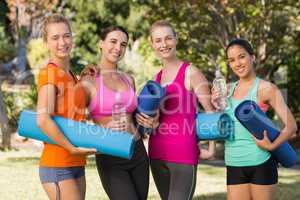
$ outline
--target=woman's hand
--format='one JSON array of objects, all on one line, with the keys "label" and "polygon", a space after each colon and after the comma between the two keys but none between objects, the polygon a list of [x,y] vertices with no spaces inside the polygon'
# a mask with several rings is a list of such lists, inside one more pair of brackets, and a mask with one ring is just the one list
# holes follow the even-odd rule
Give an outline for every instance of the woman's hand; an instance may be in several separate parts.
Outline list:
[{"label": "woman's hand", "polygon": [[209,141],[208,144],[208,149],[205,149],[201,148],[200,144],[199,146],[200,154],[199,158],[202,159],[212,160],[214,159],[215,151],[215,142],[213,141]]},{"label": "woman's hand", "polygon": [[126,120],[112,120],[107,124],[106,128],[108,128],[114,131],[127,131],[127,128],[128,124]]},{"label": "woman's hand", "polygon": [[274,148],[273,143],[269,140],[268,136],[267,131],[264,131],[263,134],[264,136],[261,140],[256,138],[255,136],[251,136],[253,137],[255,141],[257,146],[265,150],[270,151],[274,150]]},{"label": "woman's hand", "polygon": [[74,147],[73,145],[73,149],[72,147],[69,151],[72,155],[91,155],[97,153],[97,150],[93,148],[76,147]]},{"label": "woman's hand", "polygon": [[85,76],[92,76],[92,77],[97,75],[99,73],[98,70],[97,66],[93,64],[88,64],[88,66],[87,64],[81,72],[80,75],[80,79]]},{"label": "woman's hand", "polygon": [[159,126],[159,110],[157,110],[156,115],[153,117],[147,115],[143,113],[137,113],[135,117],[138,124],[146,128],[150,128],[155,129]]}]

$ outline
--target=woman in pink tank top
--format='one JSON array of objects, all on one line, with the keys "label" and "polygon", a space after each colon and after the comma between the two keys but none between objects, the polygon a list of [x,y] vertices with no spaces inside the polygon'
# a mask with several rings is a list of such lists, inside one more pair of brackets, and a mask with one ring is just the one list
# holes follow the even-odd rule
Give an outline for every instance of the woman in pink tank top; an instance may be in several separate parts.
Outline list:
[{"label": "woman in pink tank top", "polygon": [[[155,81],[166,87],[166,96],[161,105],[160,109],[159,126],[154,133],[150,135],[149,144],[149,150],[150,164],[155,183],[160,195],[163,200],[181,200],[192,199],[195,190],[197,165],[199,156],[199,152],[195,129],[195,121],[198,101],[200,102],[205,111],[214,111],[210,101],[210,92],[206,78],[199,69],[181,60],[176,57],[176,49],[177,39],[175,31],[169,23],[165,21],[157,21],[152,26],[150,30],[151,44],[156,54],[162,63],[164,68],[156,75]],[[204,150],[203,157],[209,157],[213,156],[214,143],[210,142],[210,152]],[[137,116],[137,122],[142,121],[141,116]]]},{"label": "woman in pink tank top", "polygon": [[[128,42],[128,33],[124,28],[117,26],[112,26],[103,30],[100,36],[100,41],[99,45],[101,50],[101,57],[95,70],[100,72],[92,76],[89,74],[82,77],[82,84],[85,86],[89,101],[89,111],[95,124],[118,131],[125,131],[134,135],[136,142],[133,156],[131,160],[126,159],[103,154],[96,154],[96,163],[98,172],[104,189],[111,200],[147,200],[149,181],[149,160],[142,140],[133,123],[132,115],[137,106],[137,95],[136,97],[133,78],[117,69],[117,63],[121,60],[125,53]],[[118,104],[120,113],[117,120],[113,107]],[[94,69],[91,66],[86,69]],[[122,111],[119,105],[123,105]]]}]

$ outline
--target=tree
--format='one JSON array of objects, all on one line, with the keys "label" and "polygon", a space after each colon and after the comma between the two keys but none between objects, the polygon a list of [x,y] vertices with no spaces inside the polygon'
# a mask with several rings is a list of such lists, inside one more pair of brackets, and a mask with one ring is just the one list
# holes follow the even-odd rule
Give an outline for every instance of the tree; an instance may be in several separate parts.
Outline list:
[{"label": "tree", "polygon": [[175,28],[179,37],[178,51],[181,58],[189,60],[202,69],[209,79],[213,80],[216,63],[222,66],[223,73],[226,74],[229,80],[234,79],[233,73],[229,73],[226,62],[224,49],[231,39],[239,37],[250,40],[255,50],[256,58],[256,70],[259,76],[276,83],[281,88],[287,91],[288,104],[295,115],[299,117],[300,109],[299,96],[297,92],[299,85],[297,80],[299,76],[299,26],[300,2],[295,0],[238,0],[234,1],[222,0],[205,0],[199,1],[191,0],[185,1],[173,0],[155,0],[153,1],[138,1],[139,4],[146,4],[148,8],[146,14],[151,23],[159,19],[167,19]]},{"label": "tree", "polygon": [[[0,18],[0,60],[5,61],[9,60],[12,56],[14,52],[14,47],[13,47],[11,39],[7,33],[7,28],[8,21],[5,15],[8,11],[8,8],[6,3],[4,2],[0,2],[0,8],[2,12],[1,11]],[[1,88],[2,82],[5,78],[1,73],[5,72],[4,71],[3,67],[0,66],[0,126],[2,137],[2,144],[1,149],[8,149],[11,147],[10,138],[10,133],[8,123],[8,119],[6,110],[6,106],[4,102],[4,98],[3,97]]]},{"label": "tree", "polygon": [[7,116],[5,102],[4,104],[3,97],[1,87],[0,88],[0,125],[2,136],[2,149],[10,149],[11,147],[10,133],[8,117]]},{"label": "tree", "polygon": [[226,73],[224,58],[224,49],[230,40],[237,37],[241,37],[251,41],[256,50],[257,64],[257,71],[261,76],[272,80],[273,75],[281,65],[283,60],[287,58],[289,52],[288,47],[293,43],[289,35],[293,29],[289,26],[290,17],[296,14],[295,10],[299,10],[299,2],[292,0],[277,0],[273,1],[263,0],[239,0],[235,1],[219,0],[212,1],[208,0],[199,1],[191,0],[187,1],[158,0],[154,1],[145,1],[149,7],[147,15],[152,22],[158,19],[165,19],[171,22],[174,26],[178,33],[180,41],[178,48],[181,56],[190,60],[209,74],[212,75],[215,68],[215,61],[219,62],[223,67],[224,72]]},{"label": "tree", "polygon": [[96,63],[100,53],[98,44],[99,40],[99,35],[102,29],[110,25],[119,25],[123,26],[128,30],[133,41],[139,37],[143,33],[142,12],[143,6],[137,5],[131,1],[123,0],[101,0],[97,1],[89,0],[80,0],[76,1],[66,0],[63,11],[64,15],[68,17],[72,22],[73,31],[75,35],[74,39],[76,48],[74,48],[72,59],[72,63],[78,73],[82,68],[82,67],[88,63]]},{"label": "tree", "polygon": [[[39,36],[41,22],[44,16],[51,11],[58,2],[55,0],[43,0],[39,1],[35,0],[8,0],[5,2],[1,1],[1,11],[5,11],[0,15],[0,46],[2,47],[0,53],[0,57],[2,64],[0,62],[0,120],[2,136],[2,149],[11,149],[11,137],[6,105],[3,97],[1,87],[3,81],[9,79],[17,84],[22,83],[32,76],[31,72],[25,70],[28,69],[27,52],[27,43],[33,38]],[[8,22],[10,22],[9,27]]]},{"label": "tree", "polygon": [[15,72],[15,79],[19,78],[18,82],[23,82],[24,76],[23,72],[24,72],[29,68],[27,58],[27,45],[30,40],[40,35],[40,31],[42,20],[47,15],[52,12],[52,11],[58,3],[58,0],[7,0],[7,4],[9,9],[8,16],[11,24],[11,32],[15,42],[16,46],[16,55],[13,59],[8,62],[2,64],[2,69],[7,73],[11,73],[14,68]]}]

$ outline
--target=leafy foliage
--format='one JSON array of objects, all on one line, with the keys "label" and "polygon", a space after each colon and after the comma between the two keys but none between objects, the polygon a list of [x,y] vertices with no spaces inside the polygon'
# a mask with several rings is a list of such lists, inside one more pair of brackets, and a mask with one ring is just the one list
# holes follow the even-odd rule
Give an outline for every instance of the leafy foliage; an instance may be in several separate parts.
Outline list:
[{"label": "leafy foliage", "polygon": [[6,3],[1,1],[0,4],[0,11],[1,9],[0,18],[0,63],[3,63],[7,61],[12,58],[15,53],[15,48],[13,44],[12,38],[10,36],[8,32],[8,20],[5,14],[8,12],[8,8],[6,4]]},{"label": "leafy foliage", "polygon": [[141,27],[143,27],[142,18],[143,6],[135,7],[137,6],[132,5],[130,1],[122,0],[103,0],[99,1],[87,0],[81,0],[77,1],[67,1],[64,10],[65,15],[70,17],[72,21],[73,31],[75,34],[75,41],[76,47],[73,52],[73,66],[78,66],[74,69],[78,72],[82,69],[82,66],[91,63],[97,63],[100,53],[98,44],[99,40],[99,35],[102,29],[111,25],[120,25],[126,27],[130,34],[131,38],[136,39],[143,33]]},{"label": "leafy foliage", "polygon": [[[134,76],[138,89],[159,70],[160,63],[156,58],[149,43],[148,32],[150,26],[155,20],[166,19],[173,25],[179,38],[178,51],[178,56],[182,59],[188,60],[203,71],[210,81],[213,77],[216,65],[220,65],[223,72],[229,80],[234,80],[233,75],[227,67],[224,49],[230,40],[237,37],[241,37],[250,40],[254,47],[257,60],[257,72],[261,77],[274,82],[286,92],[289,106],[299,122],[300,118],[300,99],[298,94],[300,69],[300,2],[296,0],[238,0],[234,1],[222,0],[188,0],[184,1],[174,0],[100,0],[96,1],[90,0],[82,0],[74,1],[70,0],[54,1],[44,0],[39,3],[34,0],[29,1],[41,13],[40,8],[48,7],[47,13],[55,11],[61,12],[71,20],[74,36],[75,47],[72,53],[72,65],[78,74],[84,65],[97,62],[101,53],[98,46],[99,34],[103,28],[113,24],[124,26],[129,32],[131,40],[125,57],[119,67]],[[9,30],[6,16],[1,11],[0,18],[0,61],[8,59],[14,52],[13,38]],[[47,57],[40,40],[32,40],[28,47],[29,53],[28,57],[31,66],[40,66]],[[7,12],[8,8],[1,0],[0,6]]]},{"label": "leafy foliage", "polygon": [[224,49],[230,40],[237,37],[241,37],[251,41],[256,50],[257,64],[257,70],[260,75],[268,79],[272,79],[274,72],[282,65],[282,61],[286,59],[289,53],[289,47],[293,44],[293,39],[289,35],[296,30],[289,23],[291,17],[299,14],[299,2],[292,0],[286,1],[282,0],[270,1],[247,0],[229,1],[224,0],[216,1],[203,0],[201,1],[195,1],[191,0],[187,1],[155,0],[157,1],[147,1],[147,5],[150,7],[148,15],[151,22],[160,19],[166,19],[172,23],[179,35],[179,56],[187,59],[193,62],[211,76],[217,61],[223,68],[223,72],[228,75],[224,55]]}]

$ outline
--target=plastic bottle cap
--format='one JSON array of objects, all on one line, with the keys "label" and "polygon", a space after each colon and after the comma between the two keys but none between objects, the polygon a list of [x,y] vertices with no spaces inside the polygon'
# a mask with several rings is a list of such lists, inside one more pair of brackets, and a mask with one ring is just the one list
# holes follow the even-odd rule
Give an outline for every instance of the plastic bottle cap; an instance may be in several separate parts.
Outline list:
[{"label": "plastic bottle cap", "polygon": [[215,71],[215,77],[221,77],[222,75],[219,69]]}]

